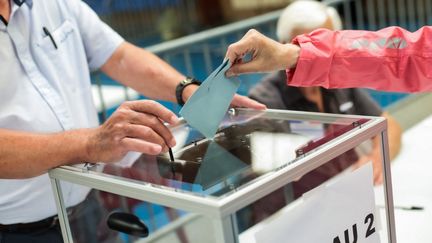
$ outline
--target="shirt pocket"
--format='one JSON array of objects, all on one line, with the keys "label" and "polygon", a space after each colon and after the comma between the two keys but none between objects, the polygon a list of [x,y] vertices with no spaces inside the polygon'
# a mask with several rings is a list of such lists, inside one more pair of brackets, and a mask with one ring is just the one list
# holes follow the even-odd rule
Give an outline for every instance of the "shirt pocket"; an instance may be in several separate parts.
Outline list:
[{"label": "shirt pocket", "polygon": [[64,48],[66,48],[68,41],[73,38],[72,37],[75,31],[74,27],[72,25],[69,20],[65,20],[59,27],[54,30],[51,30],[46,27],[48,31],[50,31],[49,35],[44,36],[37,45],[42,49],[44,50],[46,54],[51,55],[56,55],[58,51],[59,52],[62,52]]},{"label": "shirt pocket", "polygon": [[[65,92],[88,92],[90,85],[88,77],[84,76],[89,73],[85,50],[83,47],[81,36],[77,26],[70,20],[64,20],[59,26],[53,30],[48,29],[51,33],[52,39],[48,35],[43,37],[36,42],[37,47],[36,50],[35,61],[41,69],[43,74],[47,79],[51,83],[60,90],[66,88]],[[55,47],[54,42],[56,43],[57,49]]]}]

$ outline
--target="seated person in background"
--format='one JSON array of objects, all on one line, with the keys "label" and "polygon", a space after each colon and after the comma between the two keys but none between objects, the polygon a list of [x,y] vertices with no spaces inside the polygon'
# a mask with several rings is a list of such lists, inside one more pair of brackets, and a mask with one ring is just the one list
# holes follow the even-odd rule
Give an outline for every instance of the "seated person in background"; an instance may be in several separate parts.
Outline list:
[{"label": "seated person in background", "polygon": [[[373,101],[366,91],[359,89],[326,89],[319,87],[303,87],[299,88],[286,85],[287,78],[285,70],[268,75],[250,91],[250,97],[261,102],[271,109],[282,109],[317,112],[345,114],[352,114],[374,116],[382,116],[388,119],[388,131],[390,151],[390,159],[394,158],[400,150],[401,140],[401,129],[398,123],[388,114],[382,111],[377,103]],[[319,28],[325,28],[333,30],[340,30],[342,26],[340,18],[335,9],[316,1],[300,0],[289,5],[282,13],[277,24],[277,35],[280,42],[285,43],[291,42],[291,39],[298,35],[310,32]],[[369,161],[373,161],[374,175],[374,184],[381,184],[383,181],[379,138],[375,137],[372,141],[372,148],[364,154],[360,154],[358,159],[354,166],[357,167]],[[334,175],[334,169],[320,167],[316,170],[326,170],[329,178]],[[300,195],[305,191],[301,190],[303,192],[294,194]]]}]

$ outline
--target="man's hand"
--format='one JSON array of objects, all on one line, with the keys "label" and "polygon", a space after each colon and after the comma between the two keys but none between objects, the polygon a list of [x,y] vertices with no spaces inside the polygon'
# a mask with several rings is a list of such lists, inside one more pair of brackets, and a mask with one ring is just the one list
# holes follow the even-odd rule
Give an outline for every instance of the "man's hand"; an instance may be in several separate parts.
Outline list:
[{"label": "man's hand", "polygon": [[139,101],[130,101],[123,103],[105,123],[99,127],[91,131],[87,144],[88,162],[96,162],[100,161],[107,162],[114,162],[120,160],[128,151],[135,151],[147,154],[154,155],[168,151],[168,147],[174,147],[176,142],[173,136],[169,130],[164,124],[164,122],[171,124],[177,123],[178,119],[175,114],[157,102],[150,100],[141,100]]},{"label": "man's hand", "polygon": [[[268,72],[287,69],[295,66],[300,52],[300,46],[289,44],[282,44],[271,39],[252,29],[248,31],[246,35],[239,41],[230,45],[227,50],[226,57],[232,63],[232,67],[226,73],[227,76],[232,76],[244,73],[263,72]],[[244,62],[243,59],[248,54],[252,55],[251,61]]]}]

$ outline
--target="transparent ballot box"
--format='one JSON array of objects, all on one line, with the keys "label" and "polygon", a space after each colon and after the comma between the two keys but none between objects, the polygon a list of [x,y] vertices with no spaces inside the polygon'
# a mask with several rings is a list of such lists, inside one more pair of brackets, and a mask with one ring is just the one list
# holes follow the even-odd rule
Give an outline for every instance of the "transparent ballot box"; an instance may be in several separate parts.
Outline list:
[{"label": "transparent ballot box", "polygon": [[[183,120],[177,125],[170,128],[178,144],[173,148],[174,162],[167,153],[156,156],[134,153],[128,154],[124,160],[117,163],[59,167],[49,172],[57,205],[64,242],[262,242],[327,242],[331,243],[362,242],[396,242],[386,119],[379,117],[355,116],[275,110],[258,111],[246,109],[231,109],[227,113],[214,138],[210,139],[205,138]],[[377,145],[378,140],[379,154],[369,161],[364,160]],[[382,176],[383,186],[374,186],[374,178]]]}]

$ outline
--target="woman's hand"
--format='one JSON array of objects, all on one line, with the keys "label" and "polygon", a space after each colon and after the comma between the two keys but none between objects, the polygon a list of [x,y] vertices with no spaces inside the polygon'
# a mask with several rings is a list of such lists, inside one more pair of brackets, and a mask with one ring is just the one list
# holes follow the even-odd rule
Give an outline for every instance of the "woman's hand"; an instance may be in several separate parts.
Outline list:
[{"label": "woman's hand", "polygon": [[[232,64],[231,68],[226,73],[227,77],[238,75],[243,73],[268,72],[287,69],[295,66],[300,52],[300,47],[292,44],[282,44],[271,39],[252,29],[248,31],[246,35],[239,41],[230,45],[228,48],[225,58],[230,60]],[[251,59],[248,61],[243,60],[247,54],[251,54]]]}]

